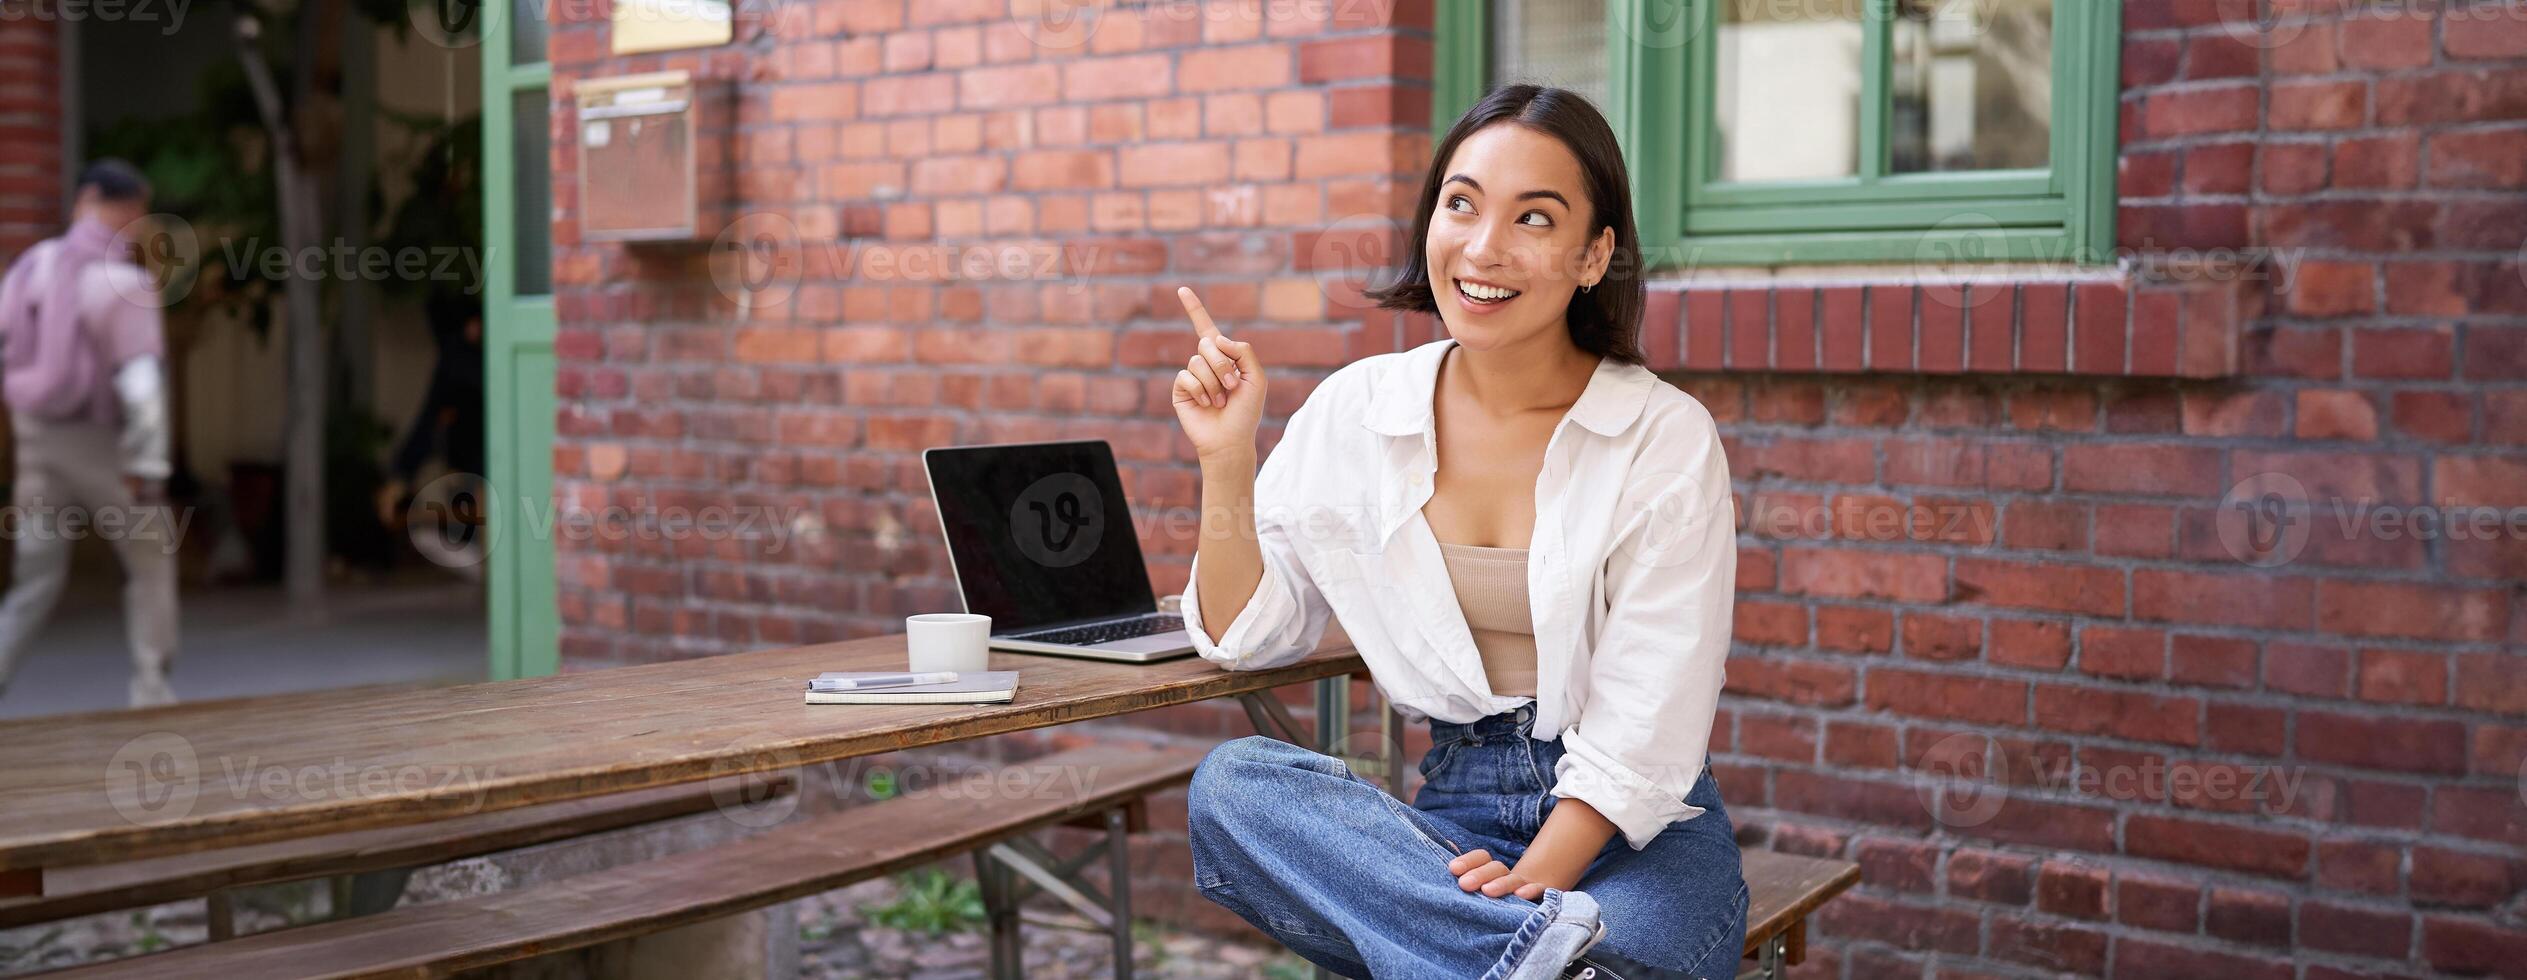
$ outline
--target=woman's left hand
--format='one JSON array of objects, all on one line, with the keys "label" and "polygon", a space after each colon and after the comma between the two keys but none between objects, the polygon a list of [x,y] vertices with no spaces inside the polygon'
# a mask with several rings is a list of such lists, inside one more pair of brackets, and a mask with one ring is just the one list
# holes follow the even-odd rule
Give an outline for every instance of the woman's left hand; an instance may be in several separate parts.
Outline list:
[{"label": "woman's left hand", "polygon": [[1487,896],[1497,898],[1513,894],[1531,901],[1541,901],[1548,887],[1568,890],[1576,885],[1576,881],[1567,882],[1532,880],[1526,875],[1491,857],[1486,850],[1478,848],[1460,855],[1449,862],[1450,872],[1457,876],[1460,887],[1468,891],[1480,891]]}]

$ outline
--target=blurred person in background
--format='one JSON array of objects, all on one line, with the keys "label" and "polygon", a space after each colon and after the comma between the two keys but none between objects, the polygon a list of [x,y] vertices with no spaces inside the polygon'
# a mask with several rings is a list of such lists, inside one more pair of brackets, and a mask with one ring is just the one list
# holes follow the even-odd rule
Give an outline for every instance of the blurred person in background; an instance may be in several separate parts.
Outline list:
[{"label": "blurred person in background", "polygon": [[[392,460],[375,502],[380,523],[391,529],[404,529],[415,498],[414,482],[433,457],[438,458],[450,474],[480,475],[484,466],[483,324],[480,297],[457,288],[434,289],[426,301],[426,312],[436,351],[436,362],[422,402]],[[473,570],[477,560],[432,554],[432,561],[462,570]],[[467,516],[477,512],[473,506],[463,506]]]},{"label": "blurred person in background", "polygon": [[173,702],[168,677],[177,643],[176,533],[166,509],[165,482],[170,472],[162,316],[156,283],[131,258],[130,230],[149,214],[150,184],[132,164],[108,157],[82,171],[69,230],[27,249],[0,280],[0,376],[15,437],[16,479],[12,493],[15,566],[5,600],[0,600],[0,694],[66,586],[75,539],[91,532],[111,539],[126,577],[123,598],[127,634],[136,666],[129,697],[134,708]]}]

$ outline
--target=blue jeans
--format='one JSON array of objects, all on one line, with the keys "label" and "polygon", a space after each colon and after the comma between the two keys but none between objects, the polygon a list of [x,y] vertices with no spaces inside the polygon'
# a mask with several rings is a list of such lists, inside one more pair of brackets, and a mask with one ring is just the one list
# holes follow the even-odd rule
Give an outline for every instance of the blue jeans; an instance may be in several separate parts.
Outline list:
[{"label": "blue jeans", "polygon": [[[1459,853],[1479,847],[1513,867],[1558,801],[1547,791],[1563,745],[1531,738],[1533,706],[1527,705],[1468,724],[1430,723],[1433,747],[1419,765],[1426,782],[1409,807],[1350,771],[1340,760],[1259,735],[1217,746],[1195,773],[1189,792],[1189,833],[1197,885],[1204,894],[1319,966],[1347,977],[1460,979],[1511,976],[1530,939],[1549,922],[1565,894],[1549,888],[1543,902],[1463,891],[1445,865]],[[1638,852],[1616,833],[1577,883],[1603,916],[1604,938],[1585,955],[1623,977],[1733,977],[1743,945],[1748,894],[1732,829],[1708,769],[1685,799],[1706,812],[1667,828]]]}]

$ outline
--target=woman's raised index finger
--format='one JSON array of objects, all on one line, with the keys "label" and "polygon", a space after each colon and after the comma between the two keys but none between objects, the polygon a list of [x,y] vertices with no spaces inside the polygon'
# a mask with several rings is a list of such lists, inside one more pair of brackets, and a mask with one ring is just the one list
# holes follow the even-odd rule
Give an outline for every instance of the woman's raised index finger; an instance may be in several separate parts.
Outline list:
[{"label": "woman's raised index finger", "polygon": [[1176,294],[1196,329],[1198,337],[1220,337],[1220,332],[1202,302],[1190,287],[1180,286]]}]

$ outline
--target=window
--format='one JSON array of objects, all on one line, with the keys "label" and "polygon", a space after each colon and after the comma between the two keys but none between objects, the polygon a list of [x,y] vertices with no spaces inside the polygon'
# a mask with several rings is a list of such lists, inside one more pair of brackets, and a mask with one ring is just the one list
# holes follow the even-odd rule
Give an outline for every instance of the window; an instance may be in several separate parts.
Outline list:
[{"label": "window", "polygon": [[1598,100],[1627,148],[1644,242],[1658,264],[1925,261],[2108,261],[2112,234],[2120,0],[1476,0],[1442,6],[1435,115],[1444,128],[1490,85],[1523,80],[1572,88]]}]

